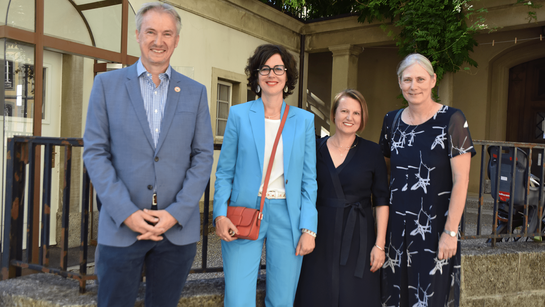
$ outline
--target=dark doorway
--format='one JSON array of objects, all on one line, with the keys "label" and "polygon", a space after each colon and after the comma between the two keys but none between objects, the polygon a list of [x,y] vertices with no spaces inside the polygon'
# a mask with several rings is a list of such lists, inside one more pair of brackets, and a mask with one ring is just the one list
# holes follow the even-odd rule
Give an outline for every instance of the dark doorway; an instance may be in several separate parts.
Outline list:
[{"label": "dark doorway", "polygon": [[[509,84],[506,140],[515,142],[538,143],[545,144],[545,58],[541,58],[511,67],[509,75]],[[537,170],[541,163],[543,153],[539,150],[534,150],[532,157],[532,173]]]}]

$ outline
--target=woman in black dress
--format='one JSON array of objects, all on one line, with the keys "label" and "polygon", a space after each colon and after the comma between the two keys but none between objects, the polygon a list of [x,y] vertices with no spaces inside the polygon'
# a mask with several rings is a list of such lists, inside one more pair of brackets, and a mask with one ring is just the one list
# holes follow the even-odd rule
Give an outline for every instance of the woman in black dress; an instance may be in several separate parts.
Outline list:
[{"label": "woman in black dress", "polygon": [[[356,132],[363,130],[368,116],[367,106],[362,94],[354,90],[346,90],[336,95],[330,118],[336,127],[336,133],[332,136],[317,140],[317,170],[318,192],[317,206],[318,214],[318,230],[314,252],[304,257],[303,264],[294,306],[330,306],[380,306],[380,280],[379,269],[385,261],[385,252],[386,230],[389,212],[388,201],[387,170],[380,148],[377,144],[357,136]],[[376,207],[376,233],[372,207]]]},{"label": "woman in black dress", "polygon": [[458,306],[460,283],[460,244],[457,239],[458,229],[465,203],[468,185],[471,156],[475,154],[466,119],[460,110],[440,104],[432,100],[432,89],[435,85],[436,79],[430,60],[419,54],[411,54],[401,62],[398,71],[398,81],[403,94],[408,103],[408,108],[392,111],[385,115],[380,142],[385,158],[390,164],[390,204],[391,212],[387,236],[386,262],[382,268],[387,285],[384,289],[382,301],[385,306],[412,306],[429,307]]}]

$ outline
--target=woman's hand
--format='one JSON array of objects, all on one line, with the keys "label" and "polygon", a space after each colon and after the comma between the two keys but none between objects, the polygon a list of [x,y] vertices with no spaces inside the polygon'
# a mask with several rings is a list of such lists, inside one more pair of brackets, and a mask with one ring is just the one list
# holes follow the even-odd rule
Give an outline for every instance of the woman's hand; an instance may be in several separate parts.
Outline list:
[{"label": "woman's hand", "polygon": [[[450,159],[452,174],[453,187],[452,188],[447,219],[443,228],[448,230],[457,231],[464,210],[468,188],[471,158],[471,153],[467,152]],[[437,254],[437,258],[440,260],[448,259],[454,256],[457,251],[457,236],[453,237],[445,233],[442,233],[439,242]]]},{"label": "woman's hand", "polygon": [[315,237],[307,233],[302,233],[300,239],[296,248],[296,256],[303,256],[309,254],[314,250],[315,246]]},{"label": "woman's hand", "polygon": [[439,248],[437,256],[438,259],[441,260],[452,258],[456,254],[457,248],[457,237],[452,237],[446,233],[442,233],[439,243]]},{"label": "woman's hand", "polygon": [[238,230],[235,226],[231,221],[230,219],[224,216],[218,216],[216,219],[216,235],[222,240],[227,241],[225,242],[230,242],[237,239],[238,238],[233,235],[238,234]]},{"label": "woman's hand", "polygon": [[383,265],[385,261],[385,251],[379,249],[375,244],[372,249],[370,256],[370,264],[371,268],[370,271],[374,273],[375,272],[379,270]]},{"label": "woman's hand", "polygon": [[390,208],[386,205],[374,207],[376,208],[377,237],[375,243],[371,251],[370,256],[370,271],[375,272],[380,269],[383,265],[385,261],[385,252],[386,236],[389,213]]}]

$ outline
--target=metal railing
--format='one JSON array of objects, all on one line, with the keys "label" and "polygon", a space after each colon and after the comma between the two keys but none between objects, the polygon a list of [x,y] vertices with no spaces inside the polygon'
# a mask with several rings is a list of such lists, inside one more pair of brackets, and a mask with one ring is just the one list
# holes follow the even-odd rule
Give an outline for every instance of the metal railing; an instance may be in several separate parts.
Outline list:
[{"label": "metal railing", "polygon": [[[544,231],[545,221],[543,213],[543,202],[545,195],[543,195],[544,179],[545,145],[541,144],[475,140],[473,142],[476,149],[481,145],[480,168],[480,176],[477,213],[476,231],[473,235],[466,232],[466,212],[464,212],[461,223],[461,239],[488,239],[492,246],[496,247],[496,241],[534,237],[540,237],[545,235]],[[493,201],[491,234],[483,234],[484,196],[486,188],[486,172],[490,177],[490,188]],[[528,229],[530,224],[529,217],[533,215],[535,228]],[[532,168],[538,173],[532,180]],[[537,161],[533,161],[533,156],[537,156]],[[524,198],[517,203],[516,198]],[[503,181],[503,189],[499,187]],[[496,168],[493,172],[489,168]],[[489,150],[494,146],[494,150]]]},{"label": "metal railing", "polygon": [[[208,273],[223,272],[223,267],[208,267],[207,261],[208,259],[208,240],[209,234],[208,232],[210,223],[209,219],[210,211],[210,180],[209,180],[204,192],[203,217],[203,221],[201,227],[202,233],[201,268],[192,268],[189,273]],[[222,144],[214,144],[214,150],[221,151]],[[260,269],[265,269],[267,265],[260,262]]]},{"label": "metal railing", "polygon": [[[210,223],[209,219],[210,207],[210,180],[209,180],[204,193],[203,215],[202,230],[202,247],[201,254],[202,252],[201,264],[201,268],[192,268],[190,273],[203,273],[222,272],[224,267],[213,267],[209,268],[207,263],[208,257],[208,238],[209,234],[208,232]],[[214,144],[214,150],[221,150],[222,144]]]},{"label": "metal railing", "polygon": [[[22,276],[22,269],[29,269],[33,271],[44,272],[78,280],[80,284],[80,292],[84,294],[87,280],[93,280],[97,278],[94,274],[87,275],[89,213],[92,208],[92,201],[91,183],[85,167],[83,166],[81,201],[81,232],[79,248],[79,272],[68,272],[68,242],[72,168],[72,147],[83,147],[83,138],[60,138],[21,136],[17,136],[8,139],[7,153],[6,190],[4,224],[4,243],[2,261],[2,280]],[[62,223],[60,247],[60,264],[58,268],[49,267],[50,260],[49,250],[50,246],[51,212],[52,174],[55,146],[63,147],[65,152],[64,165],[64,175],[62,191]],[[210,200],[210,181],[204,193],[202,233],[202,263],[200,268],[192,268],[191,273],[223,272],[223,267],[208,267],[207,263],[208,255],[208,248]],[[35,219],[34,213],[35,185],[37,181],[42,186],[41,209],[41,225]],[[37,147],[43,147],[43,180],[40,181],[40,169],[36,170],[36,157]],[[39,261],[33,261],[33,253],[35,248],[39,248]],[[27,229],[24,229],[24,216],[27,212]],[[39,229],[38,241],[34,236],[35,228]],[[214,144],[214,150],[221,150],[221,144]],[[25,232],[26,236],[26,250],[23,242]],[[25,197],[28,203],[25,209]]]},{"label": "metal railing", "polygon": [[[5,231],[3,240],[4,248],[2,262],[2,279],[6,279],[21,276],[21,270],[26,268],[31,270],[50,273],[78,280],[80,284],[80,292],[84,293],[87,280],[96,279],[96,275],[87,275],[89,214],[92,198],[90,181],[85,167],[83,167],[81,199],[81,228],[79,254],[79,272],[67,272],[68,233],[69,233],[68,219],[70,211],[70,194],[72,147],[83,147],[83,140],[79,138],[57,138],[16,136],[8,140],[6,180],[5,219],[4,223]],[[482,234],[483,212],[483,197],[485,185],[485,168],[488,164],[487,148],[491,146],[500,146],[500,148],[525,148],[529,158],[526,166],[529,170],[532,164],[532,154],[538,150],[541,154],[539,163],[540,167],[539,181],[543,183],[544,173],[543,165],[545,145],[487,141],[474,141],[475,146],[482,145],[479,191],[478,217],[475,234],[468,234],[466,227],[466,212],[463,216],[461,226],[461,239],[490,239],[494,247],[497,239],[506,238],[517,238],[542,235],[543,228],[540,222],[534,233],[528,233],[528,213],[530,205],[526,202],[524,205],[525,219],[524,227],[518,232],[513,232],[513,217],[512,213],[503,223],[509,225],[506,233],[497,233],[499,205],[499,196],[495,195],[491,234]],[[49,240],[51,216],[50,211],[53,151],[54,146],[63,147],[65,152],[64,165],[64,180],[62,190],[62,223],[60,247],[61,251],[61,259],[59,268],[50,268],[49,263]],[[192,268],[191,273],[223,272],[223,267],[207,267],[208,256],[210,181],[204,193],[202,233],[202,264],[200,268]],[[42,225],[39,229],[39,240],[33,236],[36,225],[34,202],[36,182],[41,185],[41,199]],[[36,168],[37,146],[43,148],[43,180],[39,182],[40,170]],[[537,208],[539,216],[543,216],[543,191],[540,187],[538,194],[539,204]],[[39,248],[39,261],[33,263],[32,256],[34,248]],[[25,206],[25,196],[27,200],[27,230],[23,229]],[[527,202],[531,189],[528,178],[525,198]],[[508,204],[510,212],[514,212],[516,205],[512,201]],[[25,232],[27,242],[25,251],[23,244]],[[216,144],[214,150],[221,150],[221,144]],[[501,164],[496,175],[501,176]],[[513,159],[513,168],[518,158]],[[513,184],[510,191],[516,191]],[[499,158],[501,162],[502,149]],[[495,180],[498,185],[500,180]]]},{"label": "metal railing", "polygon": [[320,130],[322,127],[329,131],[330,131],[330,107],[321,99],[313,93],[307,89],[307,103],[305,109],[315,115],[315,126],[317,130],[316,134],[320,135]]},{"label": "metal railing", "polygon": [[[81,207],[80,264],[79,273],[67,272],[70,202],[70,194],[72,170],[72,153],[73,147],[83,147],[83,140],[79,138],[61,138],[17,136],[8,139],[6,158],[7,163],[6,174],[6,188],[2,266],[2,280],[21,276],[22,268],[54,274],[78,280],[80,284],[80,292],[84,293],[86,281],[96,279],[96,275],[87,275],[87,260],[90,193],[90,180],[84,167],[83,171]],[[50,268],[49,261],[51,210],[52,174],[55,145],[64,148],[64,179],[62,189],[62,223],[60,247],[60,268]],[[43,167],[43,180],[40,180],[40,158],[42,149],[44,158]],[[41,203],[35,201],[40,198],[35,194],[35,190],[42,191]],[[37,262],[34,254],[34,248],[39,248],[39,258]],[[27,215],[27,230],[23,229],[25,211]],[[41,228],[38,218],[35,214],[41,212]],[[23,245],[23,238],[26,231],[26,250]],[[38,238],[33,234],[38,227]],[[23,252],[27,256],[24,262]],[[41,184],[42,188],[34,189]],[[35,207],[37,202],[40,209]],[[27,205],[25,210],[25,196]]]}]

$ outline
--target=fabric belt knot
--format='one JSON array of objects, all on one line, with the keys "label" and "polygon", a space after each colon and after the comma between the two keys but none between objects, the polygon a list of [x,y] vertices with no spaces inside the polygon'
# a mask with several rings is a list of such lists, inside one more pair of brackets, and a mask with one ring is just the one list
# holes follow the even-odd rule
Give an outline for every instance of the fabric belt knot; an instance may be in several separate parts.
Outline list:
[{"label": "fabric belt knot", "polygon": [[371,208],[371,204],[369,199],[365,199],[360,201],[352,203],[348,203],[344,205],[344,208],[350,208],[350,210],[346,223],[342,240],[340,259],[340,265],[346,265],[347,263],[350,251],[352,239],[357,220],[359,220],[360,236],[359,249],[354,276],[361,278],[363,277],[367,254],[367,218],[372,218],[372,216],[366,216],[365,209]]}]

